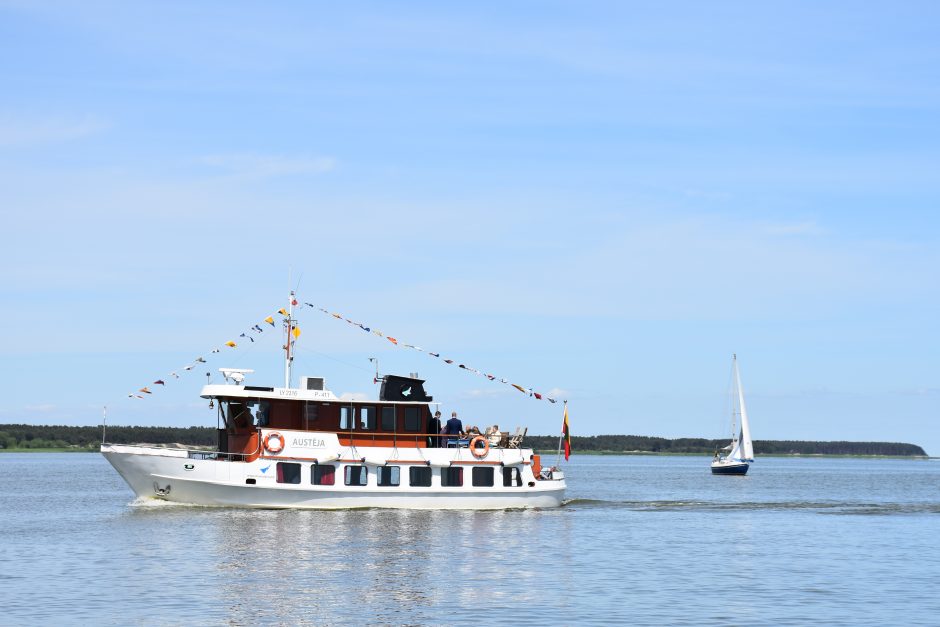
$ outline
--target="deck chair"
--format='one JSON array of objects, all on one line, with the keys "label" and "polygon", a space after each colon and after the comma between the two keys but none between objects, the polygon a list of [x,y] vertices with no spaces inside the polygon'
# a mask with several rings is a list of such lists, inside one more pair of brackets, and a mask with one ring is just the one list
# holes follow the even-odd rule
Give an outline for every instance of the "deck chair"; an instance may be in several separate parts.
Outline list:
[{"label": "deck chair", "polygon": [[508,443],[508,447],[516,449],[520,448],[523,440],[527,432],[527,428],[523,429],[517,428],[515,433],[511,436]]}]

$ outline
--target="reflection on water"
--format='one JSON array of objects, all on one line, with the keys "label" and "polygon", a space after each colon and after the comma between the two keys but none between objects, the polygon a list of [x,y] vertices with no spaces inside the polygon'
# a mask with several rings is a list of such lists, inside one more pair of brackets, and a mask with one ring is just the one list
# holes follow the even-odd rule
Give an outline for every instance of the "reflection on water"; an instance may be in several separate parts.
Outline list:
[{"label": "reflection on water", "polygon": [[940,613],[936,593],[940,551],[937,547],[940,465],[914,461],[762,459],[745,478],[711,477],[705,458],[574,457],[568,469],[569,503],[559,509],[480,512],[378,510],[314,511],[214,509],[148,501],[130,503],[131,492],[101,457],[93,455],[0,455],[8,481],[0,486],[0,519],[7,541],[0,555],[0,578],[5,590],[4,620],[11,624],[95,623],[112,624],[507,624],[763,624],[800,623],[857,624],[928,623]]}]

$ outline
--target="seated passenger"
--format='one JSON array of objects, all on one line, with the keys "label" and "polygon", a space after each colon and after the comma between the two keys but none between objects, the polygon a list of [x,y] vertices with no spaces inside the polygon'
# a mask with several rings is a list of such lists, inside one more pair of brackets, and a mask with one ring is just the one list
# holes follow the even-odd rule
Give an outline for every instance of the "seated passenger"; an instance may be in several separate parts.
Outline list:
[{"label": "seated passenger", "polygon": [[487,429],[487,438],[491,446],[495,447],[499,445],[502,437],[502,433],[499,429],[498,425],[493,425],[491,428]]}]

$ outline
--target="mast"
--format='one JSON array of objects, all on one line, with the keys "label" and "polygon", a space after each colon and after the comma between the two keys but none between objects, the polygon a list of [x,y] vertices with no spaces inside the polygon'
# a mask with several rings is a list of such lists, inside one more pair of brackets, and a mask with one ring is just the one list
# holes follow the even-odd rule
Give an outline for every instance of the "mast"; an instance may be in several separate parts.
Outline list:
[{"label": "mast", "polygon": [[293,358],[292,353],[293,340],[292,336],[293,324],[294,321],[292,317],[293,307],[296,302],[295,297],[295,292],[291,290],[289,296],[289,302],[287,310],[287,316],[284,321],[286,336],[286,341],[284,346],[285,352],[285,388],[290,389],[292,362]]},{"label": "mast", "polygon": [[739,378],[736,358],[736,354],[733,354],[732,371],[731,400],[731,411],[732,415],[731,436],[732,440],[729,451],[726,458],[738,460],[742,458],[742,443],[739,438],[739,432],[737,426],[737,418],[740,406],[739,401]]}]

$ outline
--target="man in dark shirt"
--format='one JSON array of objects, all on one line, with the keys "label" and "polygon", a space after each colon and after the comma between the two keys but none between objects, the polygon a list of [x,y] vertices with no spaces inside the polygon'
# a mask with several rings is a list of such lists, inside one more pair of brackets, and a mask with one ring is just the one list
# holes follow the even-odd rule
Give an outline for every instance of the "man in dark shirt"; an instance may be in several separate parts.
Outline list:
[{"label": "man in dark shirt", "polygon": [[429,435],[427,439],[427,447],[437,448],[440,447],[441,418],[441,411],[436,411],[428,422],[428,431]]},{"label": "man in dark shirt", "polygon": [[[447,422],[445,428],[445,433],[452,436],[460,435],[463,431],[463,427],[462,423],[458,417],[456,411],[454,411],[451,418]],[[447,438],[447,445],[449,445],[456,442],[456,437]]]}]

